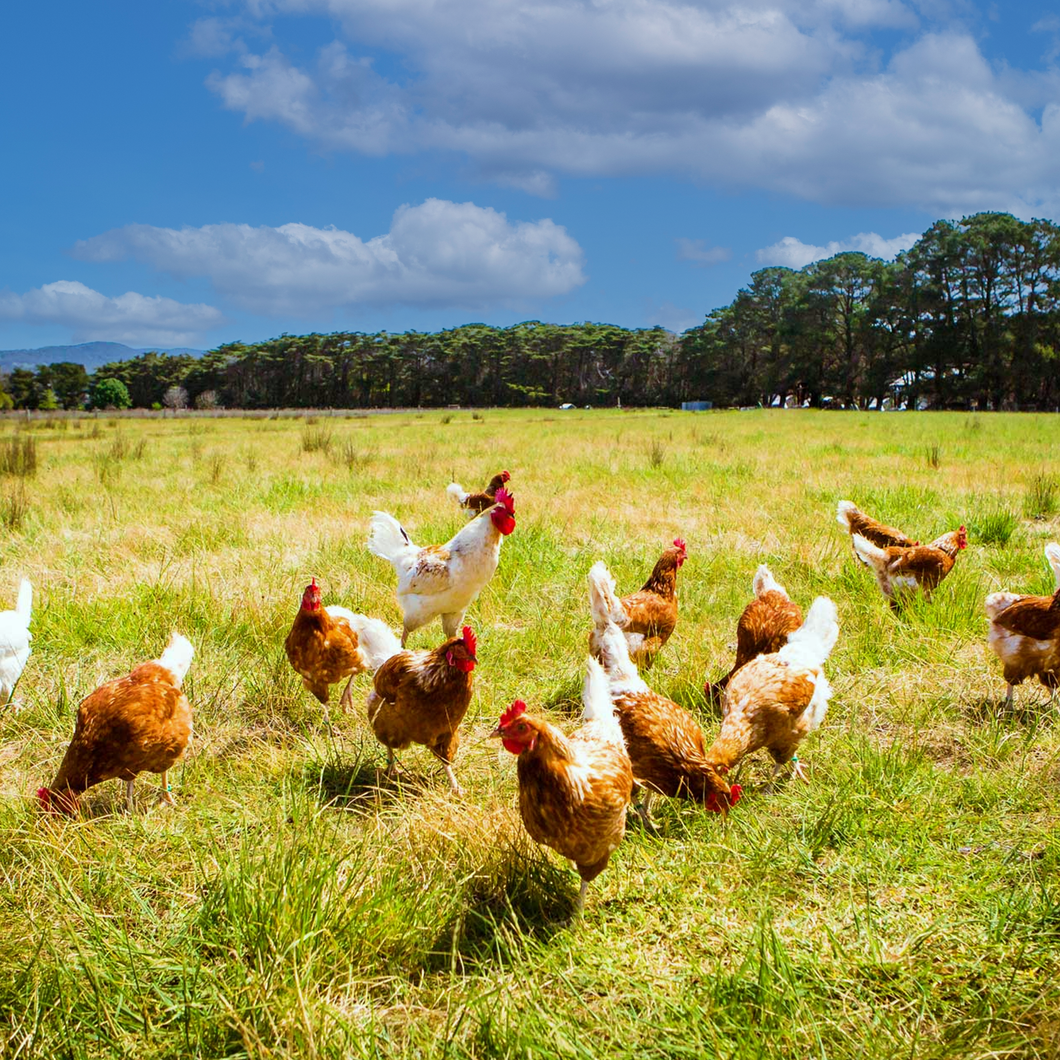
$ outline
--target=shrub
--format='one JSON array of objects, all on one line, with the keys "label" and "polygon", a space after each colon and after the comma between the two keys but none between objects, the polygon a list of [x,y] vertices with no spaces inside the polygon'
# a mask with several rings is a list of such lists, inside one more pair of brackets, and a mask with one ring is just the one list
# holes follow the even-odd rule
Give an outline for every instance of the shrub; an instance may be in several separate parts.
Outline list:
[{"label": "shrub", "polygon": [[121,380],[113,378],[104,378],[97,381],[92,388],[90,401],[93,408],[100,409],[125,409],[131,407],[132,402],[127,387]]}]

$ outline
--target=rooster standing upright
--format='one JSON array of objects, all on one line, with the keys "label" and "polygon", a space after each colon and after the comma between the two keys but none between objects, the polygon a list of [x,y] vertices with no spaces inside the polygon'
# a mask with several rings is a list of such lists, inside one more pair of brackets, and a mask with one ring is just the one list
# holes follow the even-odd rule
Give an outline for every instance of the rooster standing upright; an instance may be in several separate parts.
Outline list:
[{"label": "rooster standing upright", "polygon": [[391,563],[398,575],[397,598],[403,613],[402,648],[406,645],[409,634],[440,616],[446,638],[456,637],[466,610],[493,576],[497,568],[502,539],[515,530],[515,499],[503,488],[497,491],[496,502],[487,510],[469,522],[444,546],[420,547],[412,543],[407,533],[391,515],[378,511],[373,514],[368,544],[369,551]]}]

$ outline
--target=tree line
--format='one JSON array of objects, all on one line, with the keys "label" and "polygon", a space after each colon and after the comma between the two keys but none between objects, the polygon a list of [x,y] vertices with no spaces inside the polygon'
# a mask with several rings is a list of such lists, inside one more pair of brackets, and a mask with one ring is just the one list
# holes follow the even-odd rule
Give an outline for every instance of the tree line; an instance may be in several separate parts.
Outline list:
[{"label": "tree line", "polygon": [[710,400],[717,406],[785,404],[866,408],[1056,409],[1060,404],[1060,228],[1045,219],[1024,222],[1008,214],[980,213],[959,221],[938,221],[908,250],[889,263],[858,253],[842,253],[797,270],[775,266],[756,271],[730,304],[711,312],[703,324],[678,336],[661,328],[631,329],[596,323],[558,325],[529,320],[506,328],[475,324],[437,332],[311,334],[224,345],[200,357],[148,353],[102,366],[90,375],[79,365],[67,363],[15,370],[0,379],[0,408],[163,407],[381,407],[586,405],[673,406],[688,400]]}]

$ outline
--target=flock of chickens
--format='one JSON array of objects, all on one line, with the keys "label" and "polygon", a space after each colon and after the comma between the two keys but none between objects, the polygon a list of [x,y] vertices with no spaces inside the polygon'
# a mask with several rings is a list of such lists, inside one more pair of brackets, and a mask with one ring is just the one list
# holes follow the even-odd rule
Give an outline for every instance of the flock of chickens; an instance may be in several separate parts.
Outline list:
[{"label": "flock of chickens", "polygon": [[[639,792],[637,812],[649,827],[651,799],[657,795],[690,800],[724,814],[740,799],[741,786],[726,779],[745,756],[764,748],[774,758],[774,778],[783,772],[807,779],[797,748],[824,721],[831,689],[822,669],[838,637],[837,608],[827,597],[817,597],[805,617],[764,564],[753,577],[754,596],[738,622],[736,659],[730,672],[704,690],[721,705],[721,728],[711,745],[688,710],[650,689],[638,668],[649,669],[677,625],[677,575],[686,558],[686,545],[679,537],[663,552],[641,590],[621,598],[603,561],[588,571],[590,630],[581,727],[569,736],[516,701],[504,712],[492,734],[516,757],[521,817],[530,836],[573,861],[583,881],[576,909],[582,910],[588,883],[602,872],[624,835],[628,808]],[[505,470],[481,493],[469,494],[453,483],[447,493],[467,512],[468,521],[446,545],[419,547],[391,515],[374,512],[367,548],[394,566],[403,625],[400,639],[384,622],[335,606],[324,606],[315,578],[305,590],[284,649],[307,689],[327,708],[331,686],[346,681],[340,704],[350,707],[352,682],[363,671],[373,674],[366,712],[374,733],[387,750],[387,779],[396,769],[396,753],[415,743],[426,747],[441,761],[453,791],[461,793],[454,768],[461,726],[473,696],[477,638],[462,617],[497,569],[502,541],[516,529],[515,504]],[[137,774],[161,773],[162,801],[172,802],[166,773],[184,754],[192,733],[192,709],[181,687],[195,651],[187,639],[175,632],[161,657],[99,687],[79,704],[73,737],[53,782],[37,794],[46,811],[75,813],[83,791],[110,778],[125,780],[130,811]],[[1060,544],[1044,549],[1057,583],[1051,598],[999,592],[986,597],[990,645],[1002,661],[1011,704],[1014,685],[1035,675],[1051,690],[1060,682]],[[837,518],[850,535],[856,558],[875,572],[881,590],[896,609],[909,593],[933,591],[968,543],[963,525],[926,546],[870,518],[848,501],[839,502]],[[32,588],[23,580],[15,610],[0,613],[0,704],[10,702],[30,653]],[[406,649],[408,636],[440,617],[445,640],[433,649]]]}]

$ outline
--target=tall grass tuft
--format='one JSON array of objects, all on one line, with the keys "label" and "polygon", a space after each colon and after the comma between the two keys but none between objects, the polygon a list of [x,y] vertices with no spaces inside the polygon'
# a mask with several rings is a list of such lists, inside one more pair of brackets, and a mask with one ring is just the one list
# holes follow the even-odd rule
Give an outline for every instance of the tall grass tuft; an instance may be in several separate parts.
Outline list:
[{"label": "tall grass tuft", "polygon": [[941,447],[937,444],[933,444],[926,449],[926,459],[928,466],[935,470],[939,469],[941,462]]},{"label": "tall grass tuft", "polygon": [[23,480],[4,494],[0,500],[0,523],[7,531],[16,531],[22,528],[29,510],[28,498]]},{"label": "tall grass tuft", "polygon": [[307,421],[301,433],[301,451],[307,453],[321,452],[326,455],[331,451],[334,442],[332,430],[327,425],[318,425],[314,422]]},{"label": "tall grass tuft", "polygon": [[353,440],[347,438],[331,454],[335,462],[351,471],[365,468],[374,458],[374,453],[370,450],[359,448]]},{"label": "tall grass tuft", "polygon": [[661,467],[664,462],[666,450],[664,443],[659,439],[652,439],[648,448],[648,457],[649,465],[654,469]]},{"label": "tall grass tuft", "polygon": [[980,498],[975,505],[976,514],[969,519],[969,531],[972,542],[999,547],[1007,545],[1019,523],[1019,517],[999,500],[988,500]]},{"label": "tall grass tuft", "polygon": [[1060,480],[1057,476],[1043,471],[1036,474],[1025,494],[1024,501],[1024,512],[1028,517],[1041,520],[1051,518],[1060,508]]},{"label": "tall grass tuft", "polygon": [[28,436],[6,439],[0,446],[0,473],[12,474],[24,479],[35,475],[38,467],[38,448],[36,439]]}]

